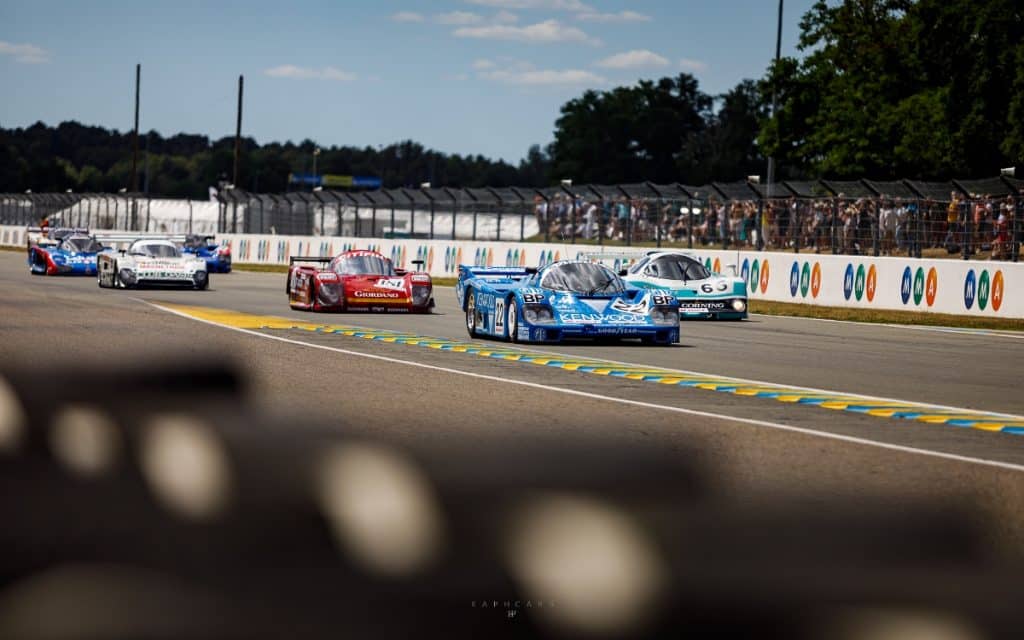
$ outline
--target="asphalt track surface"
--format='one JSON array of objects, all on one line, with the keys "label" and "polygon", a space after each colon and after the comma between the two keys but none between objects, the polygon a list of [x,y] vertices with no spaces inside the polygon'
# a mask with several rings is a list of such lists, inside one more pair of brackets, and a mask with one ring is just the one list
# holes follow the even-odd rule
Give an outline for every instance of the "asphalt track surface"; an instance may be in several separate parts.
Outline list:
[{"label": "asphalt track surface", "polygon": [[[897,509],[908,500],[974,507],[996,541],[1017,552],[1024,548],[1024,436],[872,416],[761,398],[584,373],[506,360],[301,329],[244,328],[244,323],[218,322],[221,311],[468,340],[452,288],[436,289],[437,311],[429,316],[360,314],[330,315],[290,311],[284,292],[284,274],[240,273],[212,276],[211,291],[115,291],[98,289],[94,278],[30,277],[21,253],[1,252],[0,261],[0,356],[7,366],[50,360],[54,363],[157,361],[165,354],[201,359],[227,358],[239,364],[251,378],[253,400],[283,418],[287,429],[301,429],[304,415],[326,416],[350,433],[387,438],[414,445],[464,447],[485,442],[513,447],[526,442],[602,439],[623,446],[652,441],[707,469],[718,496],[744,503],[788,495],[823,509],[885,495]],[[1024,415],[1024,402],[1015,373],[1024,350],[1021,339],[989,333],[959,333],[760,316],[741,323],[684,322],[681,346],[647,347],[637,345],[528,347],[575,357],[635,364],[974,410]],[[191,314],[183,305],[207,310]]]}]

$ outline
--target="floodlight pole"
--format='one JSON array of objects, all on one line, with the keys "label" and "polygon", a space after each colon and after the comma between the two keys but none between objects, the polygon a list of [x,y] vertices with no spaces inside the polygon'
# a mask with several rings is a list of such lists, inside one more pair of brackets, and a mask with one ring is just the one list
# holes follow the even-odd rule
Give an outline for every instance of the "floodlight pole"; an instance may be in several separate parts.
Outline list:
[{"label": "floodlight pole", "polygon": [[244,76],[240,75],[238,83],[238,99],[236,125],[236,132],[234,149],[233,172],[233,179],[232,184],[239,185],[239,170],[240,148],[240,140],[242,121],[243,95],[244,83]]},{"label": "floodlight pole", "polygon": [[134,120],[133,147],[132,161],[131,192],[137,192],[137,163],[139,147],[138,139],[139,123],[140,90],[141,72],[141,64],[136,64],[136,76]]},{"label": "floodlight pole", "polygon": [[[779,0],[778,11],[777,34],[775,57],[775,68],[777,73],[777,71],[781,55],[781,42],[783,15],[783,4],[784,0]],[[767,183],[765,196],[769,201],[772,196],[772,187],[774,180],[776,168],[774,158],[769,156],[767,163]],[[775,118],[777,109],[777,85],[773,76],[771,117]]]}]

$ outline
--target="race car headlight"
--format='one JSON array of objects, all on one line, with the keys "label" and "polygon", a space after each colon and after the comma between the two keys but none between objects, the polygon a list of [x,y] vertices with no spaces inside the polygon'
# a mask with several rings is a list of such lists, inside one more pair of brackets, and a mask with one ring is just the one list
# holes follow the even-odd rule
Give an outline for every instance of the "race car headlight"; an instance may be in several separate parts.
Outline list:
[{"label": "race car headlight", "polygon": [[429,300],[431,292],[431,287],[423,285],[414,285],[412,288],[412,301],[414,306],[423,306],[427,304]]},{"label": "race car headlight", "polygon": [[651,313],[651,319],[654,324],[665,325],[677,324],[679,321],[679,315],[676,309],[669,307],[655,307]]},{"label": "race car headlight", "polygon": [[554,323],[554,315],[552,309],[547,306],[539,305],[537,306],[525,306],[523,311],[526,321],[532,324]]},{"label": "race car headlight", "polygon": [[338,285],[331,283],[320,283],[317,289],[317,295],[321,303],[331,305],[335,304],[338,302],[340,295]]},{"label": "race car headlight", "polygon": [[742,312],[746,310],[747,306],[746,302],[740,299],[736,299],[732,301],[732,306],[734,310],[738,312]]}]

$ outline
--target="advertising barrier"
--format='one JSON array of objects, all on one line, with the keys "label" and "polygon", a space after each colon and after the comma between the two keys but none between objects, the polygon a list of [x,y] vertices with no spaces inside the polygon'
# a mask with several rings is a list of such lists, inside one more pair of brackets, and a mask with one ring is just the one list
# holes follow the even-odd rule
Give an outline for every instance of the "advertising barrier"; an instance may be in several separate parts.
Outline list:
[{"label": "advertising barrier", "polygon": [[[1024,263],[943,259],[936,260],[903,258],[694,249],[690,252],[714,272],[728,273],[732,270],[746,281],[749,298],[815,305],[917,311],[1024,319]],[[423,260],[425,270],[435,277],[456,277],[459,263],[480,266],[541,266],[557,260],[578,258],[589,252],[615,253],[618,249],[585,245],[514,242],[429,240],[235,234],[221,234],[217,238],[221,244],[230,246],[235,263],[287,264],[290,256],[331,256],[350,249],[371,249],[390,257],[398,268],[412,268],[414,260]],[[0,226],[0,245],[25,246],[25,227]],[[616,270],[629,261],[614,259],[605,261]],[[653,249],[636,248],[623,250],[633,255]]]}]

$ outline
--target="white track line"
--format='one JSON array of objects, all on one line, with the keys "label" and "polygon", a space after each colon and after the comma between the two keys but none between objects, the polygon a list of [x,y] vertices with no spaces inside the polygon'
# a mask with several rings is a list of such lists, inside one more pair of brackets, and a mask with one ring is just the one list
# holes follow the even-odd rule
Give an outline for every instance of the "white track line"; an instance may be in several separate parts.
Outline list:
[{"label": "white track line", "polygon": [[[800,320],[869,326],[933,332],[954,333],[976,337],[999,337],[1017,339],[1024,339],[1024,331],[1019,331],[977,328],[963,328],[943,326],[888,323],[880,323],[824,318],[813,318],[801,316],[790,316],[770,314],[752,313],[751,316],[788,320]],[[836,307],[844,309],[848,307]]]},{"label": "white track line", "polygon": [[886,443],[867,439],[820,431],[767,421],[721,414],[608,396],[524,381],[482,374],[373,354],[366,353],[296,340],[223,324],[200,318],[147,301],[141,301],[148,305],[168,313],[194,321],[270,340],[352,356],[397,364],[479,379],[604,401],[707,418],[752,425],[901,452],[1020,472],[1024,472],[1024,465],[1009,463]]}]

